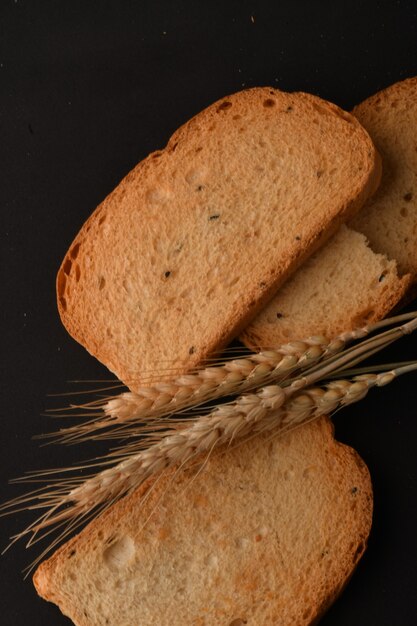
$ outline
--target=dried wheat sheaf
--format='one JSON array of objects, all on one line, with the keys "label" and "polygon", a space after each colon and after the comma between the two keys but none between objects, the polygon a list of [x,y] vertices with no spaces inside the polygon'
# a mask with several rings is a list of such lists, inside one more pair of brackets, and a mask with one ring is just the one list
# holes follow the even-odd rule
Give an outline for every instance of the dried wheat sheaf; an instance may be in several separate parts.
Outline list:
[{"label": "dried wheat sheaf", "polygon": [[[417,313],[408,313],[342,335],[330,341],[320,336],[290,343],[277,349],[233,359],[175,378],[172,383],[155,383],[134,393],[126,392],[117,396],[73,407],[94,412],[93,418],[51,434],[54,438],[67,443],[96,439],[124,439],[124,443],[104,457],[73,469],[56,469],[37,472],[26,476],[17,482],[41,481],[42,486],[1,506],[0,514],[6,515],[25,509],[44,511],[32,524],[12,538],[12,542],[29,535],[28,546],[59,529],[54,540],[32,565],[30,569],[51,549],[82,524],[103,511],[116,501],[138,487],[146,480],[173,466],[181,469],[198,459],[202,470],[214,448],[236,445],[260,433],[282,434],[322,415],[330,415],[340,408],[364,398],[370,388],[384,386],[400,375],[417,369],[417,361],[369,368],[353,369],[362,361],[417,328]],[[204,409],[203,403],[236,394],[232,400]],[[81,476],[75,471],[85,467],[95,470],[88,476]],[[389,325],[396,325],[388,330],[382,330]]]}]

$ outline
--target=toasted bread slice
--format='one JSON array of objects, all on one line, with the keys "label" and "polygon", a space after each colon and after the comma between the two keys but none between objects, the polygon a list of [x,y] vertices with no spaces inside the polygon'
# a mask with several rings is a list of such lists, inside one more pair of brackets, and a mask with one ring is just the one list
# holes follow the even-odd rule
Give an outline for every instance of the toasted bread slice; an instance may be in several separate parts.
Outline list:
[{"label": "toasted bread slice", "polygon": [[165,149],[152,154],[135,168],[94,212],[74,241],[60,269],[57,280],[58,304],[62,321],[72,335],[133,390],[146,378],[174,371],[187,371],[220,350],[249,323],[291,273],[350,217],[376,189],[380,176],[379,157],[368,135],[354,117],[330,103],[304,93],[285,93],[269,88],[257,88],[235,94],[212,105],[174,133]]},{"label": "toasted bread slice", "polygon": [[368,469],[353,449],[334,441],[330,421],[325,417],[275,438],[260,436],[233,449],[215,452],[197,477],[198,467],[179,472],[169,471],[155,482],[151,481],[113,507],[60,549],[35,572],[34,581],[39,595],[55,603],[78,626],[192,626],[234,626],[307,625],[315,622],[344,587],[366,546],[372,518],[372,490]]},{"label": "toasted bread slice", "polygon": [[344,229],[293,276],[245,330],[241,336],[242,342],[253,348],[275,345],[310,334],[323,334],[330,337],[368,321],[374,321],[384,316],[410,293],[416,294],[417,267],[417,77],[397,83],[363,102],[354,109],[353,113],[369,133],[382,157],[383,165],[382,182],[377,192],[348,224],[367,237],[370,248],[366,248],[366,240],[357,233]]},{"label": "toasted bread slice", "polygon": [[380,189],[351,223],[353,227],[365,234],[374,250],[396,260],[400,272],[412,274],[413,282],[417,282],[417,76],[397,83],[373,96],[354,108],[353,113],[371,135],[383,158],[383,176]]}]

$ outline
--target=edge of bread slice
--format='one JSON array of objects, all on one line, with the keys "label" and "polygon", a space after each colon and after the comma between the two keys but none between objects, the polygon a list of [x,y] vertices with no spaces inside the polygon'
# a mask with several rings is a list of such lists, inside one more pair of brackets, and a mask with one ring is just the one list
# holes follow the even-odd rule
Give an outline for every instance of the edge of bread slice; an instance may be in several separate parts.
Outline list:
[{"label": "edge of bread slice", "polygon": [[[348,225],[354,230],[344,229],[293,275],[261,312],[243,332],[240,338],[248,347],[255,348],[279,345],[284,342],[313,334],[323,334],[330,338],[368,322],[377,321],[417,292],[417,76],[397,83],[369,98],[354,108],[353,113],[369,133],[382,157],[383,171],[380,187]],[[383,282],[379,282],[379,276],[383,277]]]},{"label": "edge of bread slice", "polygon": [[152,374],[161,377],[169,371],[185,372],[219,351],[248,324],[290,274],[349,218],[353,216],[375,190],[380,180],[380,161],[372,141],[354,116],[319,98],[305,93],[286,93],[270,88],[254,88],[229,96],[205,109],[175,132],[164,149],[154,153],[137,165],[87,220],[64,259],[56,280],[60,316],[69,333],[133,390]]},{"label": "edge of bread slice", "polygon": [[367,467],[354,450],[334,440],[332,425],[328,418],[321,418],[281,436],[259,436],[232,449],[215,451],[202,470],[200,464],[181,471],[170,470],[150,481],[107,511],[40,565],[34,576],[34,585],[42,597],[55,603],[78,626],[154,626],[215,625],[224,626],[267,626],[274,624],[301,626],[312,624],[336,598],[350,577],[365,548],[372,521],[372,487]]}]

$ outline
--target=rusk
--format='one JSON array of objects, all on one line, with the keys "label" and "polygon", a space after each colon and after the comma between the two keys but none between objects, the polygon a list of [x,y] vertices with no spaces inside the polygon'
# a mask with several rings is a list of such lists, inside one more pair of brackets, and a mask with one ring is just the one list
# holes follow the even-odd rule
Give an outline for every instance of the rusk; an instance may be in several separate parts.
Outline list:
[{"label": "rusk", "polygon": [[74,240],[56,278],[60,317],[70,333],[133,390],[155,374],[158,378],[189,370],[220,350],[245,327],[295,269],[360,208],[377,187],[380,176],[379,158],[369,136],[354,117],[320,98],[302,93],[286,93],[270,88],[255,88],[232,95],[210,106],[178,130],[163,149],[142,160],[96,210]]},{"label": "rusk", "polygon": [[199,474],[200,464],[180,472],[171,470],[151,480],[98,518],[39,567],[34,577],[38,594],[54,603],[79,626],[143,626],[240,625],[267,626],[274,624],[301,626],[314,623],[344,587],[365,548],[372,520],[372,490],[368,470],[355,451],[333,439],[331,422],[325,417],[280,436],[259,436],[232,449],[215,451]]}]

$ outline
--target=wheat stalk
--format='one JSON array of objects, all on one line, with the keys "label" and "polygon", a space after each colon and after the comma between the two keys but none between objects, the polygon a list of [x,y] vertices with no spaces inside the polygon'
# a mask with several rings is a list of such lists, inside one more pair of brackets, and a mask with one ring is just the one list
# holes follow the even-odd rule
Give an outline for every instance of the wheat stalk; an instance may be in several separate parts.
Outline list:
[{"label": "wheat stalk", "polygon": [[[100,412],[92,420],[46,435],[65,442],[78,442],[91,439],[93,433],[96,439],[115,438],[115,433],[126,436],[125,426],[134,423],[175,413],[226,396],[244,392],[268,383],[282,381],[340,353],[349,342],[360,339],[377,330],[386,326],[414,318],[417,314],[414,312],[386,319],[371,325],[345,332],[331,340],[321,336],[315,336],[299,341],[290,342],[274,350],[268,350],[224,362],[220,365],[203,368],[192,373],[182,375],[170,382],[159,382],[139,388],[136,392],[125,392],[105,401],[100,400],[70,408],[79,408]],[[110,428],[112,433],[107,432],[95,434]],[[398,328],[388,333],[399,333]]]},{"label": "wheat stalk", "polygon": [[339,408],[361,400],[372,387],[386,385],[403,373],[417,369],[417,362],[409,365],[378,374],[362,374],[350,380],[335,380],[323,386],[309,387],[300,391],[292,386],[284,388],[278,385],[270,385],[254,393],[243,395],[235,402],[217,407],[212,413],[182,425],[182,428],[169,431],[154,445],[135,454],[129,452],[126,458],[118,464],[103,471],[70,489],[64,481],[60,487],[49,487],[49,494],[34,495],[33,500],[41,498],[38,508],[48,508],[47,513],[15,538],[19,538],[29,533],[37,534],[50,526],[78,518],[109,502],[113,503],[138,487],[150,477],[174,465],[183,465],[198,456],[210,453],[215,448],[252,435],[267,431],[287,431],[308,420],[331,414]]},{"label": "wheat stalk", "polygon": [[332,376],[354,366],[369,355],[417,328],[417,318],[415,313],[412,320],[394,329],[382,333],[338,354],[334,354],[320,364],[315,363],[305,370],[302,376],[287,379],[278,384],[267,385],[242,395],[232,402],[221,404],[207,414],[195,419],[162,419],[156,423],[151,419],[137,428],[142,440],[134,441],[96,461],[97,467],[110,466],[88,477],[53,478],[63,471],[92,467],[90,463],[68,470],[48,470],[30,475],[18,482],[43,482],[43,486],[0,507],[1,515],[29,509],[46,511],[28,527],[14,537],[12,542],[30,534],[29,546],[64,525],[64,530],[39,558],[82,523],[98,514],[112,504],[138,487],[149,478],[174,465],[181,468],[195,458],[205,454],[206,462],[214,448],[244,441],[256,434],[267,431],[275,433],[285,432],[322,415],[330,415],[339,408],[362,399],[372,387],[388,384],[397,376],[417,369],[417,360],[377,374],[368,372],[350,378],[331,380]]}]

